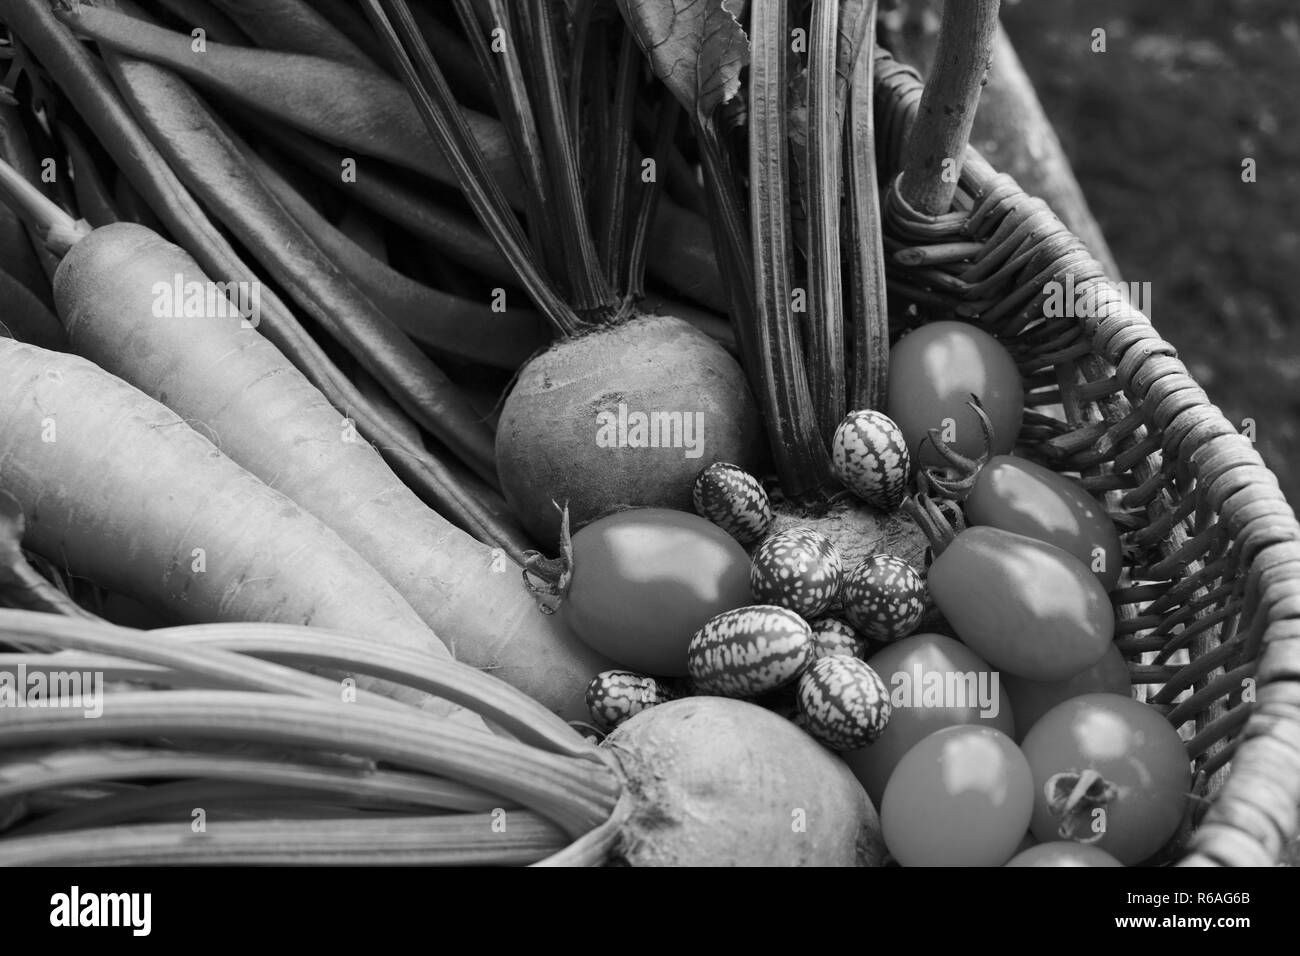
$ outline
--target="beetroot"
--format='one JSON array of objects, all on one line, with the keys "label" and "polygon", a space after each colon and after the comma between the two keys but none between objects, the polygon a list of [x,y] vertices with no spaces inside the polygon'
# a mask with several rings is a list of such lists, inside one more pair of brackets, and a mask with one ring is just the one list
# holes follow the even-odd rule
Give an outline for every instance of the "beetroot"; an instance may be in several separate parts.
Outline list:
[{"label": "beetroot", "polygon": [[502,410],[496,441],[497,466],[505,495],[516,515],[547,549],[558,544],[561,506],[567,504],[573,530],[620,507],[645,506],[692,510],[692,484],[702,468],[715,461],[728,461],[753,472],[763,445],[757,408],[738,363],[717,343],[682,320],[666,316],[644,315],[560,341],[525,365]]}]

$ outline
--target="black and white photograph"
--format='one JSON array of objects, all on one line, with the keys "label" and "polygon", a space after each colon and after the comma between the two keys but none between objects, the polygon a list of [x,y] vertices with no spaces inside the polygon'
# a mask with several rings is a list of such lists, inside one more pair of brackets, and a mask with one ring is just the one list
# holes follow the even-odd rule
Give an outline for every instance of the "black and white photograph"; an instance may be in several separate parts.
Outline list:
[{"label": "black and white photograph", "polygon": [[[433,868],[470,868],[475,887],[509,887],[503,868],[865,868],[885,871],[836,886],[892,910],[925,893],[1013,892],[1035,920],[1068,896],[1078,932],[1148,941],[1161,928],[1209,933],[1218,944],[1273,923],[1263,906],[1300,855],[1300,331],[1292,288],[1300,276],[1300,7],[1286,0],[0,0],[0,907],[13,927],[189,941],[176,893],[285,892],[343,908],[355,882],[467,886]],[[1126,874],[991,875],[982,891],[963,870],[1121,868]]]}]

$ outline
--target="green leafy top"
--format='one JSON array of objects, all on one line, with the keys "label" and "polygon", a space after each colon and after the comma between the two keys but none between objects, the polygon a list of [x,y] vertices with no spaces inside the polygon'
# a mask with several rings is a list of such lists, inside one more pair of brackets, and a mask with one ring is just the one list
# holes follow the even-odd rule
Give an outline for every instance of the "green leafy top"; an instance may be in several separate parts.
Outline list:
[{"label": "green leafy top", "polygon": [[741,87],[740,74],[749,62],[749,41],[738,19],[745,7],[744,0],[618,0],[620,9],[656,75],[701,127],[707,124],[716,110],[736,97]]}]

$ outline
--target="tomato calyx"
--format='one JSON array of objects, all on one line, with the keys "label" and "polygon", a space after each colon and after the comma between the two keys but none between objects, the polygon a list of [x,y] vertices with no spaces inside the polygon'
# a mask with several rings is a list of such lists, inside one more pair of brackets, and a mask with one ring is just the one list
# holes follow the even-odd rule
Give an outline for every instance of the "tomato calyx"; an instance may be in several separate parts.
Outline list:
[{"label": "tomato calyx", "polygon": [[1100,840],[1106,831],[1094,828],[1095,811],[1103,810],[1120,796],[1120,788],[1092,769],[1072,769],[1054,775],[1046,781],[1044,788],[1048,809],[1058,822],[1058,834],[1063,839],[1089,844]]},{"label": "tomato calyx", "polygon": [[538,551],[532,550],[524,552],[523,577],[525,587],[534,598],[541,612],[550,616],[556,612],[568,592],[573,570],[573,549],[570,531],[569,512],[567,503],[563,506],[556,505],[561,510],[560,557],[550,558]]},{"label": "tomato calyx", "polygon": [[921,471],[930,486],[942,497],[955,501],[964,501],[973,489],[981,471],[992,457],[995,438],[994,427],[978,396],[971,394],[970,399],[966,404],[974,411],[979,420],[983,434],[983,450],[976,458],[970,458],[956,451],[943,439],[941,428],[928,429],[928,440],[945,463],[946,467],[924,466]]},{"label": "tomato calyx", "polygon": [[944,511],[941,505],[929,493],[929,479],[924,470],[917,475],[918,492],[904,499],[901,508],[917,525],[929,541],[931,554],[937,558],[955,539],[960,531]]}]

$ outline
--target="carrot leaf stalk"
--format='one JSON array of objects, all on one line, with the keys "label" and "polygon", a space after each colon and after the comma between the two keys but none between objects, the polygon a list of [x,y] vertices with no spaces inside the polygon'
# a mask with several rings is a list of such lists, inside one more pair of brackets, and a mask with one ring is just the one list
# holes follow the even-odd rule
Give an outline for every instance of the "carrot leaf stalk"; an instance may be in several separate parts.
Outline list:
[{"label": "carrot leaf stalk", "polygon": [[75,219],[46,196],[5,161],[0,158],[0,199],[28,221],[43,237],[46,248],[60,256],[92,229],[84,220]]}]

